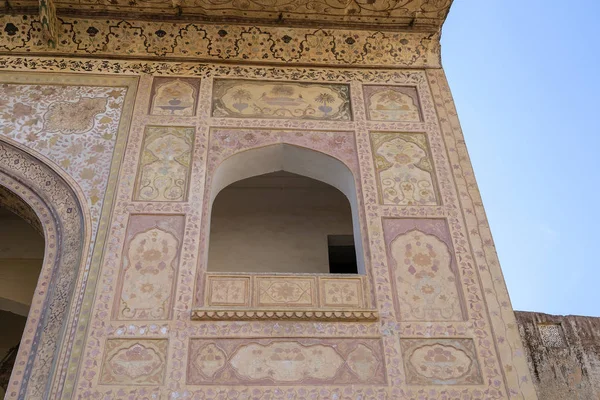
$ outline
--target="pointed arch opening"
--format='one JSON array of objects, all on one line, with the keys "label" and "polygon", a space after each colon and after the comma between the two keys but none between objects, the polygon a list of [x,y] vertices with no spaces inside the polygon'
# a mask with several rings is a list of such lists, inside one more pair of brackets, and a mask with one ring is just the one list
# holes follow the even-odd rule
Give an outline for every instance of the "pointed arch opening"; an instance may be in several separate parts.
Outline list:
[{"label": "pointed arch opening", "polygon": [[0,398],[4,398],[12,371],[27,319],[43,264],[45,241],[41,223],[31,207],[3,186],[0,186],[0,324],[1,328],[0,333]]},{"label": "pointed arch opening", "polygon": [[354,273],[365,274],[364,260],[356,185],[352,172],[343,162],[320,152],[288,144],[277,144],[238,153],[226,159],[217,167],[212,178],[209,201],[210,220],[208,253],[206,263],[208,272],[281,273]]},{"label": "pointed arch opening", "polygon": [[[38,271],[33,268],[24,276],[13,278],[33,290],[30,301],[25,299],[28,294],[24,289],[18,299],[3,299],[2,304],[14,313],[24,314],[26,320],[18,349],[11,353],[3,379],[9,378],[6,393],[6,398],[51,398],[50,391],[59,389],[54,378],[63,372],[64,365],[59,365],[59,359],[72,343],[66,336],[71,333],[67,326],[75,284],[82,270],[81,264],[85,257],[86,245],[89,245],[89,221],[82,208],[81,193],[74,182],[63,174],[41,155],[34,155],[20,145],[3,138],[0,141],[0,207],[7,209],[27,221],[35,231],[35,235],[41,234],[43,261]],[[7,217],[14,218],[10,213]]]}]

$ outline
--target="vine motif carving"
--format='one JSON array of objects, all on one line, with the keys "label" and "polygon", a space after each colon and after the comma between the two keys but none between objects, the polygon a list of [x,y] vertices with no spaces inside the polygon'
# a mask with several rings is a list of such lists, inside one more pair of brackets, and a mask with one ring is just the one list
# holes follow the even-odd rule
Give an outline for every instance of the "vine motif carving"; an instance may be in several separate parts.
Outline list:
[{"label": "vine motif carving", "polygon": [[220,25],[185,23],[165,23],[149,21],[131,21],[112,19],[89,19],[59,18],[58,40],[56,48],[48,48],[42,40],[39,21],[32,15],[5,15],[0,18],[0,53],[17,54],[41,52],[69,56],[115,56],[163,58],[170,57],[183,58],[192,60],[253,62],[300,63],[311,63],[325,65],[364,65],[432,67],[439,67],[439,39],[436,34],[420,32],[385,32],[377,31],[297,28],[292,31],[283,27],[261,27],[237,25]]}]

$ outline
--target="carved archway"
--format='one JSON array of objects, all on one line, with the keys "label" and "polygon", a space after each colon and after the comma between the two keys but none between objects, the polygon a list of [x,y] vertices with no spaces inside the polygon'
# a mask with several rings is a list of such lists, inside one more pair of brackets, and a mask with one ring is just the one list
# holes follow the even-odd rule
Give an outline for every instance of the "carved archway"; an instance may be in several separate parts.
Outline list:
[{"label": "carved archway", "polygon": [[38,229],[42,230],[45,240],[44,261],[15,363],[6,395],[6,399],[48,398],[51,387],[61,385],[64,374],[62,368],[70,346],[67,339],[70,305],[81,267],[87,253],[89,222],[84,215],[76,185],[40,156],[34,156],[21,146],[2,137],[0,141],[0,186],[3,194],[0,199],[3,206],[33,222],[32,211],[39,222]]}]

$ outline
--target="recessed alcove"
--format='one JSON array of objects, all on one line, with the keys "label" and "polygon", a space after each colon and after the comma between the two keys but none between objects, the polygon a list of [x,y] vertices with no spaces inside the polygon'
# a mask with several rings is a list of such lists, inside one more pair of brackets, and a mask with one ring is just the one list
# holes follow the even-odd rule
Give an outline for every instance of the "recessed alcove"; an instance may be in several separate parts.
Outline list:
[{"label": "recessed alcove", "polygon": [[352,172],[339,160],[318,152],[294,146],[281,144],[238,153],[224,161],[215,171],[211,191],[211,216],[207,268],[209,272],[278,273],[331,273],[330,257],[332,252],[331,237],[339,245],[340,238],[344,238],[346,249],[350,246],[355,253],[354,271],[340,271],[339,263],[333,272],[344,272],[365,273],[355,184]]},{"label": "recessed alcove", "polygon": [[[337,189],[325,183],[303,176],[284,171],[279,171],[249,178],[233,183],[222,190],[216,198],[212,210],[208,270],[212,272],[318,273],[344,273],[344,265],[353,262],[356,274],[356,255],[352,253],[353,260],[348,261],[349,256],[342,252],[350,247],[354,249],[351,208],[348,199]],[[340,262],[339,258],[345,258],[345,264]],[[345,242],[340,244],[341,237]]]}]

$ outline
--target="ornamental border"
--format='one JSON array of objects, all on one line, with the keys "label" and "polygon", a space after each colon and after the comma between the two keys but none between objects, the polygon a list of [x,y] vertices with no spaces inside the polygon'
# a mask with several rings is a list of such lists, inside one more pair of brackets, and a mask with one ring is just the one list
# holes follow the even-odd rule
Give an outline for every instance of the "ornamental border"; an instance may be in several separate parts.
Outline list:
[{"label": "ornamental border", "polygon": [[229,24],[146,21],[101,18],[89,19],[67,17],[57,18],[57,38],[55,46],[48,45],[44,33],[44,27],[36,15],[5,15],[0,18],[0,55],[26,55],[133,59],[138,58],[163,61],[172,61],[256,63],[271,65],[294,65],[402,68],[437,68],[441,67],[439,33],[417,32],[396,32],[376,30],[353,30],[334,28],[295,28],[280,26],[264,26]]}]

